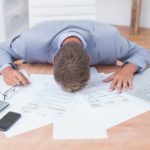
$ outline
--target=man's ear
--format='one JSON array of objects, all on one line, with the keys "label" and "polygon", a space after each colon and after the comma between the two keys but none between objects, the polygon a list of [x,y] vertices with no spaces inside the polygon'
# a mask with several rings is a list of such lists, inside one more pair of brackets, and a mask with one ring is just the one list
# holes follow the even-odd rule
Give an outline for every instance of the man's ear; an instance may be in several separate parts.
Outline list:
[{"label": "man's ear", "polygon": [[91,62],[91,56],[88,54],[87,53],[89,60],[90,64]]}]

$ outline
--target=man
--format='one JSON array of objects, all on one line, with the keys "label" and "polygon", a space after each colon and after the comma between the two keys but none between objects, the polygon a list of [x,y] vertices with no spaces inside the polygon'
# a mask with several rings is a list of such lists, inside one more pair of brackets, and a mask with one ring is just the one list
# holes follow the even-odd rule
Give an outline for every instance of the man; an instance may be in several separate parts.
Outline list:
[{"label": "man", "polygon": [[6,83],[12,85],[17,85],[21,82],[24,86],[30,82],[26,78],[15,69],[15,65],[13,63],[14,60],[22,59],[29,63],[45,63],[54,64],[54,75],[55,79],[65,90],[70,91],[76,91],[80,89],[85,86],[90,77],[90,65],[102,64],[109,65],[115,65],[117,60],[123,61],[123,66],[121,70],[117,72],[113,75],[104,80],[106,82],[113,81],[110,88],[111,92],[115,87],[119,92],[122,87],[125,91],[127,87],[132,88],[132,78],[134,73],[145,70],[150,63],[150,52],[141,46],[129,41],[120,35],[117,29],[109,25],[93,21],[52,21],[46,22],[39,24],[27,31],[21,35],[0,44],[0,62],[1,72],[3,76]]}]

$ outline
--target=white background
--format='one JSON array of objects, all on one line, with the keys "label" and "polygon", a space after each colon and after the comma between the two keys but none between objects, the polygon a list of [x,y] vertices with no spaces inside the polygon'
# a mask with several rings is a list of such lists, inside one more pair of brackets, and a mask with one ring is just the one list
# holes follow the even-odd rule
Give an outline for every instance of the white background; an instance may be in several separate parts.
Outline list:
[{"label": "white background", "polygon": [[[103,22],[112,24],[123,25],[129,26],[130,24],[131,16],[132,0],[97,0],[97,16],[98,20],[102,21]],[[148,28],[150,28],[150,0],[142,0],[142,6],[140,22],[140,26]]]},{"label": "white background", "polygon": [[[1,5],[0,12],[0,41],[2,41],[6,39],[10,36],[12,35],[13,36],[16,34],[23,32],[24,30],[28,28],[28,13],[27,9],[28,5],[28,0],[12,0],[10,4],[10,0],[0,0],[0,5],[3,1],[8,6],[10,5],[9,10],[4,10],[4,13],[3,10],[3,6]],[[132,0],[95,0],[96,2],[96,12],[97,20],[107,23],[117,25],[129,26],[130,24],[131,16]],[[142,0],[142,6],[140,20],[140,25],[141,27],[150,28],[150,0]],[[22,12],[23,16],[21,16],[19,11],[18,10],[18,14],[16,13],[15,12],[14,18],[13,17],[11,13],[10,19],[7,19],[7,22],[10,22],[10,26],[6,26],[6,23],[5,23],[3,18],[4,14],[9,13],[7,12],[11,10],[10,9],[15,10],[15,6],[17,11],[18,4],[19,6],[18,2],[19,2],[23,3],[24,7],[21,12]],[[40,1],[42,6],[45,1],[46,4],[46,1],[49,2],[50,0],[39,0]],[[74,4],[74,0],[69,0],[69,5]],[[10,31],[8,32],[12,34],[8,36],[7,37],[5,31]],[[75,0],[79,3],[79,5],[81,1],[83,4],[83,0]],[[16,19],[15,23],[11,21],[11,18]],[[35,1],[36,4],[37,2],[37,0],[33,0],[29,0],[31,2]],[[61,4],[62,2],[67,0],[60,0]],[[57,0],[51,0],[54,3]],[[27,24],[27,27],[24,28],[25,24]],[[12,6],[12,3],[16,4]],[[20,16],[20,17],[15,18],[17,17],[15,16]],[[82,10],[83,12],[81,13],[86,13]],[[84,1],[88,2],[85,0],[84,0]],[[20,25],[20,27],[17,26]],[[91,0],[87,0],[89,1]],[[21,25],[22,23],[22,27]]]}]

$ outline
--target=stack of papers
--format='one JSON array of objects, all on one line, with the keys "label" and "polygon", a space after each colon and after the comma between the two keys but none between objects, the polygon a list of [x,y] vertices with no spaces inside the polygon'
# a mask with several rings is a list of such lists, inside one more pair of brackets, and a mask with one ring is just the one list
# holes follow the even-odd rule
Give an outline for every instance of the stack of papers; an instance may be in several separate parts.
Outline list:
[{"label": "stack of papers", "polygon": [[118,94],[114,91],[115,92],[109,92],[109,87],[111,83],[104,83],[103,80],[104,78],[109,76],[111,74],[98,73],[95,68],[91,68],[91,77],[86,87],[78,92],[70,93],[63,91],[59,85],[55,81],[52,75],[32,74],[29,79],[32,84],[24,88],[12,98],[9,102],[10,106],[0,114],[0,118],[9,111],[13,111],[21,113],[22,115],[21,119],[4,134],[8,137],[10,137],[21,134],[28,131],[53,123],[53,139],[94,139],[107,138],[107,129],[112,127],[123,122],[140,114],[150,110],[150,106],[149,102],[128,94],[126,93]]}]

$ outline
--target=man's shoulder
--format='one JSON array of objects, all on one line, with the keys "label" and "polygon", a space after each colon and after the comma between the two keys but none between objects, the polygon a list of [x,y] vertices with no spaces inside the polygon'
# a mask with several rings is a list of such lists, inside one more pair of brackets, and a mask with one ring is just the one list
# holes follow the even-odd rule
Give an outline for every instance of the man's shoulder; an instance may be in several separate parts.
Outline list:
[{"label": "man's shoulder", "polygon": [[97,21],[92,21],[93,26],[96,31],[101,31],[110,33],[114,33],[118,32],[118,30],[115,26],[105,23]]}]

